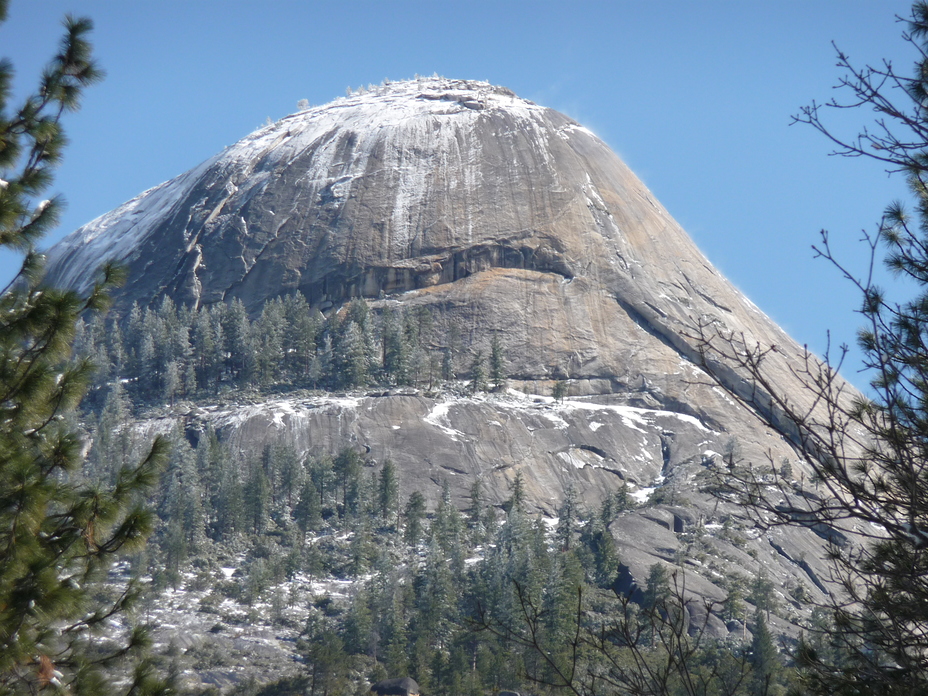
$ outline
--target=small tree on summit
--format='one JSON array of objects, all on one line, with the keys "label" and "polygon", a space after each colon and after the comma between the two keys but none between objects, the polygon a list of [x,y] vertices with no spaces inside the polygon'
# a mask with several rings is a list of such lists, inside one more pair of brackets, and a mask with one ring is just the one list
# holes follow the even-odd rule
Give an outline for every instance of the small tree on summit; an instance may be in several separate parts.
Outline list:
[{"label": "small tree on summit", "polygon": [[[42,257],[33,251],[34,245],[56,222],[60,206],[58,199],[35,201],[49,184],[65,143],[60,118],[65,112],[77,109],[83,89],[101,78],[86,37],[92,26],[88,20],[68,18],[60,50],[43,73],[38,90],[9,113],[13,71],[10,61],[0,61],[0,247],[26,254],[19,274],[0,299],[0,694],[35,694],[42,691],[83,694],[116,690],[106,682],[105,668],[119,658],[136,654],[145,644],[143,632],[132,630],[127,638],[99,637],[139,594],[133,582],[116,599],[106,600],[97,583],[116,555],[142,545],[153,526],[152,514],[140,504],[142,494],[155,480],[164,447],[158,442],[141,464],[117,471],[110,489],[82,483],[83,449],[80,434],[71,429],[66,418],[80,400],[93,368],[88,362],[71,362],[70,355],[78,315],[100,311],[107,306],[106,291],[118,278],[111,268],[86,296],[42,286]],[[124,688],[134,694],[149,693],[162,686],[143,668]],[[6,20],[8,1],[0,0],[0,21]]]}]

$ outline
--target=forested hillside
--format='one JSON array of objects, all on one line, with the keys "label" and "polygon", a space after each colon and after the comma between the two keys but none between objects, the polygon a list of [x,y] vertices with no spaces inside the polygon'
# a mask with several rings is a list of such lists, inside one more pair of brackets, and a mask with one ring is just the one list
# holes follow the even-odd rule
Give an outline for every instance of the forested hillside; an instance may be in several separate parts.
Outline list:
[{"label": "forested hillside", "polygon": [[414,386],[432,390],[444,383],[467,376],[472,391],[500,388],[507,378],[504,346],[496,336],[491,339],[489,355],[463,342],[455,324],[437,324],[428,307],[408,309],[398,302],[379,302],[375,313],[362,298],[327,316],[310,307],[303,295],[296,293],[267,302],[259,315],[252,320],[239,300],[195,310],[185,306],[179,309],[166,297],[157,309],[141,310],[135,305],[124,322],[101,315],[79,322],[75,350],[93,360],[96,367],[94,387],[88,405],[99,404],[110,386],[119,382],[135,404],[152,405],[178,400],[214,397],[230,390],[268,390],[317,389],[333,391],[372,386]]},{"label": "forested hillside", "polygon": [[[271,447],[257,460],[239,461],[208,432],[194,448],[179,433],[173,440],[173,453],[154,502],[160,521],[148,553],[134,558],[130,572],[150,586],[145,612],[156,620],[162,667],[177,676],[185,690],[200,691],[213,685],[249,694],[259,689],[313,694],[362,692],[366,684],[389,676],[412,674],[427,693],[462,694],[509,689],[545,693],[544,683],[559,684],[575,667],[605,674],[644,658],[669,679],[665,641],[690,641],[689,668],[703,670],[708,681],[743,686],[726,692],[750,694],[755,673],[786,677],[776,640],[763,627],[773,614],[792,616],[766,575],[729,574],[729,597],[713,611],[755,637],[703,635],[697,618],[682,633],[672,617],[683,610],[678,595],[686,561],[714,553],[715,537],[745,544],[738,527],[693,529],[675,563],[656,563],[641,587],[631,586],[610,529],[639,503],[621,491],[595,510],[584,510],[570,490],[555,520],[529,514],[519,478],[502,510],[486,504],[479,482],[473,485],[470,504],[460,511],[446,495],[430,510],[418,492],[403,496],[391,461],[376,465],[348,447],[331,456],[302,459],[287,447]],[[570,646],[579,629],[593,637],[601,630],[628,634],[628,644],[600,655],[590,646],[576,654]],[[273,636],[276,648],[248,643],[261,635]]]},{"label": "forested hillside", "polygon": [[[626,485],[606,497],[598,508],[586,508],[569,487],[554,519],[542,517],[527,507],[521,474],[516,476],[504,505],[488,503],[480,479],[473,480],[467,506],[454,505],[447,484],[435,508],[417,491],[402,490],[392,461],[378,461],[347,443],[332,452],[306,454],[283,442],[266,446],[258,457],[231,451],[212,430],[175,430],[169,434],[171,454],[152,503],[159,521],[149,548],[122,570],[148,586],[145,613],[155,623],[159,660],[183,690],[196,692],[212,688],[319,694],[363,692],[366,684],[388,676],[413,674],[426,693],[466,694],[504,689],[539,692],[564,681],[573,670],[622,674],[637,658],[652,661],[655,673],[669,680],[676,669],[665,663],[665,641],[689,641],[688,666],[703,672],[707,683],[729,684],[731,694],[752,694],[758,675],[773,674],[773,684],[786,679],[785,662],[765,624],[778,614],[800,624],[806,589],[796,584],[785,605],[765,571],[735,573],[719,565],[727,595],[710,612],[729,624],[731,635],[708,629],[708,614],[680,604],[685,565],[713,563],[721,544],[745,549],[751,532],[735,517],[688,528],[670,562],[656,562],[639,586],[624,565],[613,533],[632,509],[676,501],[666,488],[634,495]],[[158,309],[133,310],[123,323],[97,316],[79,323],[75,347],[99,365],[81,418],[91,444],[85,476],[92,480],[112,480],[137,454],[142,437],[134,419],[218,400],[260,399],[264,395],[403,386],[438,393],[472,393],[503,386],[508,378],[503,347],[494,337],[488,359],[462,345],[453,327],[437,326],[428,311],[355,300],[327,317],[311,310],[302,295],[269,301],[253,321],[239,302],[198,310],[178,309],[166,298]],[[605,652],[573,648],[579,630],[590,640],[601,630],[626,634],[626,639]],[[708,470],[700,484],[707,491],[717,485]],[[685,628],[672,617],[688,615]]]}]

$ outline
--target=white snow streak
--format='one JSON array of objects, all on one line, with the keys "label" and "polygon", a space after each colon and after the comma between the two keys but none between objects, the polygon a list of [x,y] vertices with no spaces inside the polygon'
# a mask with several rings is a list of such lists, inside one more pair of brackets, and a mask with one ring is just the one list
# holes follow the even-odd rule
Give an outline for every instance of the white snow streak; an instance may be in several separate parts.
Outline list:
[{"label": "white snow streak", "polygon": [[603,404],[585,401],[566,399],[557,403],[552,397],[525,394],[514,389],[508,389],[508,395],[515,401],[526,405],[528,401],[537,404],[545,404],[546,408],[552,409],[558,413],[546,413],[545,417],[551,420],[563,421],[561,414],[577,411],[600,412],[611,412],[617,414],[622,420],[626,427],[645,433],[647,427],[652,425],[653,421],[658,417],[675,419],[692,426],[703,432],[710,432],[698,419],[692,416],[672,411],[649,409],[613,404]]},{"label": "white snow streak", "polygon": [[453,440],[457,441],[461,438],[465,437],[464,433],[451,427],[448,424],[448,414],[450,402],[435,403],[435,405],[428,415],[423,418],[425,422],[438,428],[446,434]]}]

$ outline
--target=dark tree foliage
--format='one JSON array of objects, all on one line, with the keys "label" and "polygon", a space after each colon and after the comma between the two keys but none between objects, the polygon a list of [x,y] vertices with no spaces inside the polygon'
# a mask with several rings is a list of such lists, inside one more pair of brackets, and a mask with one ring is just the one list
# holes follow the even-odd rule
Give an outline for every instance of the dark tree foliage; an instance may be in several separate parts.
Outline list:
[{"label": "dark tree foliage", "polygon": [[487,375],[485,362],[482,350],[477,350],[474,355],[470,368],[470,372],[469,389],[472,394],[487,390]]},{"label": "dark tree foliage", "polygon": [[[835,540],[831,550],[836,584],[832,605],[825,607],[830,636],[808,636],[797,653],[808,689],[819,694],[928,694],[928,378],[928,154],[928,3],[919,1],[905,20],[904,42],[915,52],[914,72],[897,70],[890,62],[859,68],[840,50],[837,63],[845,72],[834,100],[804,108],[795,119],[822,132],[836,144],[836,154],[874,159],[907,177],[914,205],[911,213],[900,203],[891,203],[875,233],[866,235],[873,268],[881,252],[889,270],[912,282],[910,300],[893,303],[868,270],[861,278],[834,258],[825,231],[816,253],[833,263],[860,292],[863,324],[858,337],[872,386],[868,397],[851,396],[833,367],[811,359],[794,369],[807,385],[809,400],[778,392],[767,371],[766,360],[777,347],[747,344],[742,337],[722,335],[705,326],[702,333],[705,360],[734,360],[753,383],[751,395],[742,399],[765,401],[789,424],[799,451],[814,473],[811,481],[781,475],[774,466],[772,480],[763,481],[744,466],[720,472],[731,494],[739,496],[756,512],[759,523],[806,525]],[[862,109],[875,114],[873,123],[850,137],[841,136],[827,120],[829,109]],[[849,528],[854,528],[862,544],[842,543]],[[815,408],[799,408],[803,402],[816,404]]]},{"label": "dark tree foliage", "polygon": [[[9,60],[0,61],[0,246],[26,254],[19,274],[0,298],[0,694],[34,694],[41,691],[96,693],[128,689],[137,694],[163,687],[140,662],[134,678],[120,687],[108,682],[108,670],[124,657],[136,654],[147,644],[143,631],[131,629],[127,635],[112,635],[110,619],[125,613],[139,594],[134,582],[112,597],[101,591],[100,581],[115,558],[145,542],[153,521],[139,497],[155,480],[164,448],[158,443],[140,463],[113,471],[108,485],[82,484],[82,441],[65,418],[82,398],[93,368],[88,361],[71,361],[71,348],[79,315],[86,312],[92,324],[107,304],[106,291],[119,279],[114,269],[105,269],[101,280],[86,296],[42,285],[42,258],[33,247],[56,222],[61,203],[58,199],[36,201],[49,184],[66,142],[59,119],[77,108],[84,88],[100,79],[87,38],[92,23],[68,17],[59,50],[42,75],[38,89],[17,107],[11,106],[13,68]],[[8,2],[0,0],[0,22],[6,18]],[[105,372],[119,367],[100,365]]]},{"label": "dark tree foliage", "polygon": [[378,478],[377,494],[378,500],[378,509],[385,523],[389,525],[398,524],[399,506],[399,483],[395,466],[389,458],[384,463]]},{"label": "dark tree foliage", "polygon": [[415,547],[419,542],[422,536],[422,521],[425,515],[426,506],[425,499],[419,491],[414,491],[410,496],[404,510],[405,526],[404,535],[404,539],[410,546]]},{"label": "dark tree foliage", "polygon": [[[250,317],[241,301],[196,308],[178,307],[168,298],[144,309],[134,305],[123,319],[88,316],[78,320],[74,345],[77,356],[93,356],[96,366],[89,396],[83,402],[84,409],[98,414],[112,382],[121,381],[131,401],[139,406],[173,404],[182,399],[209,399],[224,391],[244,389],[271,391],[318,389],[329,391],[351,390],[372,385],[425,387],[428,391],[453,378],[453,352],[458,342],[456,325],[438,327],[428,308],[407,309],[389,306],[372,309],[364,299],[355,299],[325,316],[309,306],[304,296],[298,293],[267,300],[256,317]],[[500,388],[507,378],[501,344],[493,338],[492,380]],[[478,383],[481,390],[486,389],[487,369],[480,359]]]},{"label": "dark tree foliage", "polygon": [[476,595],[476,621],[484,631],[496,637],[509,662],[521,664],[522,679],[543,692],[571,693],[575,696],[601,696],[605,694],[633,694],[639,696],[715,695],[727,696],[784,694],[789,683],[778,674],[782,665],[768,634],[759,631],[757,659],[746,645],[713,639],[707,629],[709,617],[717,610],[712,604],[689,599],[682,573],[658,564],[651,568],[644,597],[636,603],[629,595],[603,592],[591,587],[592,573],[588,565],[581,574],[574,551],[554,550],[553,564],[546,565],[547,580],[540,583],[517,565],[502,578],[509,578],[508,590],[498,583],[499,558],[521,548],[501,541],[482,569],[488,579]]},{"label": "dark tree foliage", "polygon": [[490,358],[489,379],[493,386],[494,390],[498,391],[504,387],[506,375],[506,366],[505,351],[497,333],[495,331],[491,340]]}]

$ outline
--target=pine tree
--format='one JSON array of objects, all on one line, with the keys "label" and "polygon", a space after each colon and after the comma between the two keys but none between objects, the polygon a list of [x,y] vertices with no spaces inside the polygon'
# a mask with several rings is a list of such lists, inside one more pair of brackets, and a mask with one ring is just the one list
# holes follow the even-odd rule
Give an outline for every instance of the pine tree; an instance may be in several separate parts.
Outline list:
[{"label": "pine tree", "polygon": [[293,516],[305,539],[306,532],[319,530],[322,525],[322,509],[319,494],[311,477],[307,477],[304,481],[299,494],[299,499],[293,510]]},{"label": "pine tree", "polygon": [[308,696],[335,696],[346,692],[347,670],[347,661],[343,641],[334,628],[321,618],[312,617],[304,632],[304,637],[299,644],[306,666],[309,682]]},{"label": "pine tree", "polygon": [[442,550],[456,568],[460,569],[463,563],[463,522],[459,511],[452,501],[450,487],[447,481],[443,481],[442,492],[435,514],[435,518],[430,529],[432,539],[438,542]]},{"label": "pine tree", "polygon": [[163,385],[163,399],[173,405],[175,398],[181,390],[182,382],[182,377],[180,364],[176,359],[168,363],[164,372]]},{"label": "pine tree", "polygon": [[584,546],[590,560],[589,569],[591,582],[600,588],[612,588],[618,576],[620,563],[615,540],[600,516],[592,518],[584,527],[580,536],[580,541]]},{"label": "pine tree", "polygon": [[127,376],[138,377],[140,370],[139,360],[142,334],[142,320],[143,314],[138,304],[133,301],[125,327],[125,345],[127,365]]},{"label": "pine tree", "polygon": [[407,623],[403,604],[398,592],[389,608],[386,624],[386,634],[383,652],[383,660],[389,674],[406,675],[409,664],[408,653],[408,642]]},{"label": "pine tree", "polygon": [[[102,667],[108,657],[137,654],[145,639],[134,629],[121,645],[117,637],[108,646],[96,639],[112,617],[123,613],[139,595],[134,585],[112,602],[98,592],[100,576],[119,553],[139,548],[152,529],[152,516],[138,501],[140,492],[153,485],[165,448],[159,440],[140,464],[120,470],[111,486],[81,483],[82,443],[67,417],[81,398],[93,371],[90,363],[69,360],[78,316],[106,309],[106,290],[119,279],[114,269],[105,269],[100,282],[85,296],[42,285],[42,258],[33,251],[34,245],[56,222],[61,205],[57,199],[36,200],[51,181],[51,170],[60,159],[65,140],[59,118],[66,112],[77,110],[83,89],[102,77],[91,56],[89,20],[68,18],[60,50],[42,75],[38,91],[9,113],[13,70],[10,61],[0,61],[0,248],[26,254],[18,276],[0,298],[0,694],[34,694],[42,690],[99,694],[111,688]],[[129,689],[141,694],[158,686],[143,669]],[[7,17],[8,0],[0,0],[0,22]]]},{"label": "pine tree", "polygon": [[275,444],[272,448],[272,453],[276,475],[275,479],[277,486],[278,508],[285,508],[288,512],[294,508],[296,495],[300,490],[302,485],[303,469],[298,455],[292,446],[284,444]]},{"label": "pine tree", "polygon": [[345,447],[340,450],[333,462],[336,487],[342,490],[342,517],[347,516],[350,511],[356,509],[359,499],[361,470],[363,461],[361,455],[351,447]]},{"label": "pine tree", "polygon": [[456,598],[459,592],[447,557],[437,540],[433,537],[427,552],[424,565],[420,570],[414,582],[416,593],[416,617],[411,633],[424,640],[424,646],[428,652],[435,651],[444,652],[452,642],[455,624],[459,621]]},{"label": "pine tree", "polygon": [[156,349],[154,336],[148,331],[143,328],[143,336],[139,346],[138,369],[138,392],[140,400],[150,400],[154,398],[159,384],[159,378],[156,357]]},{"label": "pine tree", "polygon": [[406,341],[409,347],[409,361],[410,383],[414,385],[421,383],[431,369],[431,364],[429,350],[429,344],[433,328],[433,319],[430,310],[426,307],[418,307],[411,314],[406,315],[405,328]]},{"label": "pine tree", "polygon": [[471,540],[474,545],[482,544],[486,540],[485,509],[482,486],[480,479],[475,479],[470,490],[470,505],[467,511],[467,523],[471,533]]},{"label": "pine tree", "polygon": [[418,544],[422,537],[423,532],[422,527],[422,520],[425,515],[426,506],[425,499],[419,491],[414,491],[410,496],[404,510],[405,525],[404,536],[404,540],[409,546],[414,547]]},{"label": "pine tree", "polygon": [[525,502],[524,477],[520,470],[516,474],[510,487],[511,493],[510,499],[506,502],[509,510],[515,509],[522,510]]},{"label": "pine tree", "polygon": [[378,505],[379,513],[386,524],[398,526],[399,500],[399,483],[396,472],[396,467],[388,458],[384,463],[379,476],[378,485]]},{"label": "pine tree", "polygon": [[197,468],[196,455],[180,431],[175,433],[172,439],[171,460],[165,475],[166,481],[163,487],[163,499],[159,507],[159,513],[164,528],[160,535],[159,543],[164,554],[171,584],[176,587],[180,577],[182,567],[188,556],[201,551],[206,537],[206,521],[203,505],[203,493]]},{"label": "pine tree", "polygon": [[751,584],[748,600],[758,609],[764,611],[768,620],[771,614],[777,611],[778,603],[774,591],[775,587],[773,583],[762,569],[760,569]]},{"label": "pine tree", "polygon": [[404,318],[402,313],[387,308],[382,315],[381,327],[383,360],[382,358],[382,366],[384,378],[387,384],[405,385],[410,383],[410,364],[409,347],[404,329]]},{"label": "pine tree", "polygon": [[456,375],[453,366],[453,358],[454,354],[451,349],[446,348],[442,350],[441,359],[441,377],[443,381],[450,381],[454,379]]},{"label": "pine tree", "polygon": [[579,515],[577,494],[572,484],[567,485],[562,503],[558,510],[558,523],[555,532],[555,539],[559,550],[570,551],[579,523]]},{"label": "pine tree", "polygon": [[336,488],[333,458],[327,455],[316,457],[310,457],[306,464],[308,475],[319,495],[320,508],[324,509],[327,504],[334,505],[336,493]]},{"label": "pine tree", "polygon": [[489,377],[495,391],[500,391],[506,383],[506,370],[504,350],[498,335],[495,331],[491,340],[490,361],[490,366]]},{"label": "pine tree", "polygon": [[350,559],[349,570],[350,574],[357,576],[363,575],[371,566],[376,554],[376,550],[369,518],[356,525],[353,537],[350,542],[348,551]]},{"label": "pine tree", "polygon": [[452,323],[447,331],[447,344],[444,348],[442,354],[442,365],[441,369],[442,379],[446,381],[450,381],[456,379],[456,358],[460,350],[460,329],[456,323]]},{"label": "pine tree", "polygon": [[[577,630],[577,604],[583,585],[583,573],[576,554],[572,551],[563,551],[557,554],[557,561],[547,579],[547,590],[545,594],[544,631],[541,644],[562,673],[566,673],[570,668],[571,659],[570,642]],[[557,677],[549,671],[547,677],[549,681]]]},{"label": "pine tree", "polygon": [[284,345],[289,329],[283,301],[276,298],[266,302],[254,328],[255,342],[255,368],[257,380],[260,386],[268,386],[278,381],[281,376],[281,369],[284,365],[285,356]]},{"label": "pine tree", "polygon": [[244,386],[250,383],[254,369],[254,333],[244,305],[240,299],[236,298],[230,304],[222,306],[221,315],[222,334],[225,342],[224,349],[227,369],[233,380],[240,386]]},{"label": "pine tree", "polygon": [[772,694],[777,693],[777,686],[780,681],[782,666],[763,612],[759,607],[755,612],[752,630],[753,634],[751,645],[751,656],[750,660],[752,668],[751,691],[755,694]]},{"label": "pine tree", "polygon": [[284,301],[287,329],[284,339],[284,348],[287,368],[290,378],[295,386],[306,386],[311,366],[316,354],[316,343],[320,328],[319,313],[311,311],[305,297],[300,292],[287,296]]},{"label": "pine tree", "polygon": [[367,385],[369,380],[369,361],[363,329],[355,322],[346,318],[343,322],[333,347],[333,358],[332,365],[334,372],[334,382],[337,388],[344,389],[350,389]]},{"label": "pine tree", "polygon": [[487,390],[487,386],[486,367],[482,351],[477,350],[475,354],[470,367],[470,375],[469,388],[471,393],[475,394],[478,392]]},{"label": "pine tree", "polygon": [[642,606],[646,609],[652,609],[659,606],[671,596],[670,579],[666,566],[660,563],[655,563],[650,566],[642,601]]},{"label": "pine tree", "polygon": [[654,646],[660,643],[660,637],[663,631],[669,628],[672,636],[673,621],[668,617],[668,612],[675,609],[674,603],[677,598],[671,587],[671,578],[665,565],[658,563],[650,565],[641,602],[642,644]]},{"label": "pine tree", "polygon": [[271,499],[271,485],[265,469],[260,462],[252,462],[248,478],[245,483],[243,490],[244,513],[252,533],[261,534],[266,530],[270,519]]},{"label": "pine tree", "polygon": [[[867,395],[851,395],[837,373],[837,366],[810,360],[796,372],[808,393],[781,393],[765,359],[777,346],[748,345],[742,336],[724,335],[708,326],[702,327],[701,348],[707,363],[721,361],[739,370],[751,384],[738,397],[753,407],[761,401],[778,422],[790,424],[791,439],[817,482],[814,496],[785,478],[775,477],[771,485],[761,484],[747,467],[719,471],[719,481],[726,481],[724,494],[739,493],[760,524],[799,524],[825,536],[851,529],[879,529],[878,534],[864,534],[861,542],[829,547],[833,585],[829,590],[829,610],[842,657],[836,665],[827,654],[801,648],[798,656],[806,689],[815,694],[928,693],[928,486],[925,473],[928,432],[928,168],[928,2],[918,0],[904,20],[904,40],[915,61],[911,75],[898,70],[896,61],[885,60],[874,66],[855,64],[840,50],[836,60],[842,72],[834,95],[825,102],[804,107],[794,119],[823,133],[836,147],[836,154],[874,159],[889,170],[906,175],[913,210],[898,202],[889,204],[875,230],[864,235],[871,257],[859,276],[835,257],[826,231],[815,250],[858,290],[863,325],[858,334],[863,370],[872,379]],[[882,258],[889,271],[914,282],[904,285],[902,302],[895,302],[875,281],[873,270]],[[856,108],[870,123],[845,136],[841,131]]]},{"label": "pine tree", "polygon": [[746,580],[741,576],[735,575],[727,580],[727,589],[728,593],[722,605],[722,616],[727,620],[738,620],[746,623],[747,619],[746,613],[747,609],[745,602],[745,594]]},{"label": "pine tree", "polygon": [[129,430],[126,426],[132,414],[132,404],[121,382],[116,381],[109,386],[101,414],[99,416],[89,457],[96,479],[114,481],[119,471],[129,465],[133,447]]},{"label": "pine tree", "polygon": [[345,624],[345,638],[346,648],[353,654],[366,654],[372,657],[376,657],[376,644],[373,612],[371,608],[371,594],[366,587],[362,587],[355,594],[350,602]]}]

